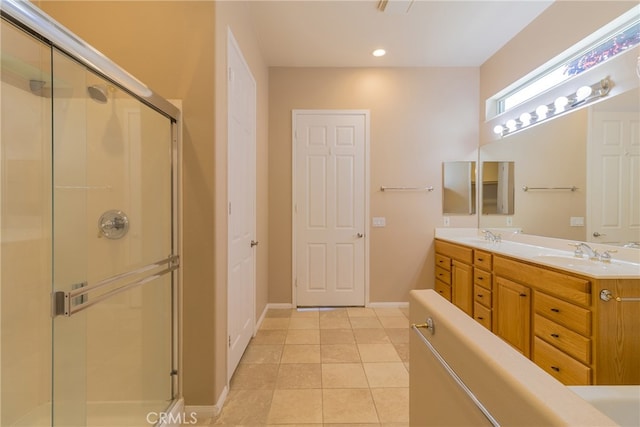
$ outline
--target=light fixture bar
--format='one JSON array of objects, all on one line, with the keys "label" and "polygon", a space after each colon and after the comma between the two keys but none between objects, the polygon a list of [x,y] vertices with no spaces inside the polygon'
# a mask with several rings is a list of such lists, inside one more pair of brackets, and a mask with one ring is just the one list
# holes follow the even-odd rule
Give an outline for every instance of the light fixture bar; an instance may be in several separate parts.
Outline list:
[{"label": "light fixture bar", "polygon": [[534,111],[522,113],[519,117],[510,119],[503,124],[496,125],[493,130],[495,134],[503,137],[514,133],[533,125],[555,117],[583,106],[605,96],[611,91],[612,84],[608,76],[598,82],[591,85],[578,88],[575,92],[565,96],[560,96],[553,102],[538,106]]}]

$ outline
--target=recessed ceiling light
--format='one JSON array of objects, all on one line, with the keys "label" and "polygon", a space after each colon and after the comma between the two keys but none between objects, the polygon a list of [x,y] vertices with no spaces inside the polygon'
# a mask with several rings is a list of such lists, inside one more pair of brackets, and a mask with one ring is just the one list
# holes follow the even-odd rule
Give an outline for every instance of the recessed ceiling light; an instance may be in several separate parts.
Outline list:
[{"label": "recessed ceiling light", "polygon": [[386,53],[387,52],[383,49],[377,49],[372,52],[372,54],[373,56],[380,57],[385,55]]}]

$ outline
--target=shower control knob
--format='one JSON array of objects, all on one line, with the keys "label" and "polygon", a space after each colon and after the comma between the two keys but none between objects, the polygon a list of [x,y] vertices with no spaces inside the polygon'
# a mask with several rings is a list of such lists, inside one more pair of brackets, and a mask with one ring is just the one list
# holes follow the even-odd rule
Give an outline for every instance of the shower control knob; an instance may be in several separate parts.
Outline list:
[{"label": "shower control knob", "polygon": [[127,215],[123,212],[119,210],[111,210],[102,214],[98,222],[98,226],[100,231],[103,236],[109,239],[121,239],[128,232],[129,226],[129,221]]}]

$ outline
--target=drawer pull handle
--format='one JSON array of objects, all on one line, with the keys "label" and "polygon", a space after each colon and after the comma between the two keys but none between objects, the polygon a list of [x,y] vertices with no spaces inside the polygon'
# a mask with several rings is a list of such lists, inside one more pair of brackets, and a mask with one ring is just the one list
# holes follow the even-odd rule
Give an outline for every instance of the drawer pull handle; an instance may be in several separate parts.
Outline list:
[{"label": "drawer pull handle", "polygon": [[552,332],[551,337],[558,339],[556,338],[559,338],[559,334],[553,333]]},{"label": "drawer pull handle", "polygon": [[551,366],[551,369],[557,372],[561,371],[560,370],[560,368],[555,366]]},{"label": "drawer pull handle", "polygon": [[522,297],[527,297],[528,295],[524,293],[520,293],[519,296]]},{"label": "drawer pull handle", "polygon": [[481,316],[478,316],[477,319],[482,320],[485,318]]},{"label": "drawer pull handle", "polygon": [[481,262],[485,259],[482,258],[477,258],[477,261]]},{"label": "drawer pull handle", "polygon": [[484,277],[478,277],[478,280],[484,280]]},{"label": "drawer pull handle", "polygon": [[552,312],[559,313],[560,311],[560,310],[556,308],[552,308],[550,309]]},{"label": "drawer pull handle", "polygon": [[483,294],[477,294],[478,297],[482,298],[483,296]]}]

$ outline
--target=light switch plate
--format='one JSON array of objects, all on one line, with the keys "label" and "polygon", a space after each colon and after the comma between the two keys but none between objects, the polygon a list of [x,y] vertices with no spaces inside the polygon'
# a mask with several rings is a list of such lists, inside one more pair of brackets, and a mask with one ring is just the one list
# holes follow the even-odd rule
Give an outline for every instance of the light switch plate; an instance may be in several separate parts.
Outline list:
[{"label": "light switch plate", "polygon": [[584,226],[584,217],[570,217],[570,226],[575,227],[580,227]]},{"label": "light switch plate", "polygon": [[375,227],[385,227],[386,225],[386,218],[384,217],[373,217],[372,220],[372,226]]}]

